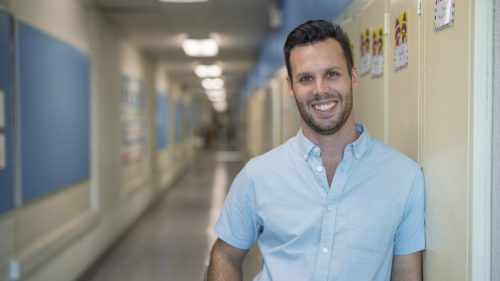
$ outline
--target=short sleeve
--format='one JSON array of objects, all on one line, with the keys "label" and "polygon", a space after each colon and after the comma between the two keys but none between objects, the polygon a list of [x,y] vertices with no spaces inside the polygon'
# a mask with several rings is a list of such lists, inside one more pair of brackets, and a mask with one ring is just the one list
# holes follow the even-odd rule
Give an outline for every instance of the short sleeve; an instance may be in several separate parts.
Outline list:
[{"label": "short sleeve", "polygon": [[424,210],[425,201],[424,184],[424,178],[421,170],[419,170],[414,180],[406,201],[404,216],[397,230],[395,240],[394,251],[394,255],[404,255],[414,253],[425,249]]},{"label": "short sleeve", "polygon": [[227,243],[235,247],[242,249],[250,249],[257,239],[258,235],[258,226],[256,221],[255,208],[255,200],[254,189],[247,176],[247,166],[236,176],[233,182],[226,198],[217,222],[214,227],[215,234]]}]

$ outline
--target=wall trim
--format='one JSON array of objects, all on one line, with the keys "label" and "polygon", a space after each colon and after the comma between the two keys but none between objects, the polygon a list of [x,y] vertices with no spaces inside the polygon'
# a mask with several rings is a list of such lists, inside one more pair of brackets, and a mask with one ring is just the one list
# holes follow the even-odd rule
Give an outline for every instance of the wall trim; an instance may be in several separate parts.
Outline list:
[{"label": "wall trim", "polygon": [[469,280],[491,280],[491,195],[492,173],[492,140],[493,76],[493,14],[494,4],[492,0],[473,1],[471,5],[474,12],[471,32],[473,45],[473,71],[472,76],[473,80],[472,97],[473,104],[472,119],[472,184],[470,192],[471,203],[470,246]]},{"label": "wall trim", "polygon": [[34,243],[30,246],[22,251],[13,254],[9,262],[9,275],[12,280],[18,280],[23,279],[68,246],[73,243],[80,237],[85,234],[87,230],[91,229],[98,221],[98,212],[94,211],[89,211],[72,220],[43,238]]}]

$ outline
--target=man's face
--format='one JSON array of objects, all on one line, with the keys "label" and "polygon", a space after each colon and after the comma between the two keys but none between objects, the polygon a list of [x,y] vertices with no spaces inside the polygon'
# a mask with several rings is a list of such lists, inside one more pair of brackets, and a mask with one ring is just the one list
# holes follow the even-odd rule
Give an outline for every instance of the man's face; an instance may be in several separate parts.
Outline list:
[{"label": "man's face", "polygon": [[290,58],[290,63],[292,76],[288,80],[290,95],[295,98],[300,114],[304,123],[315,132],[324,135],[331,135],[338,131],[346,122],[351,116],[353,103],[352,90],[357,86],[357,72],[353,69],[350,77],[346,62],[340,45],[335,39],[327,39],[327,40],[306,45],[296,47],[291,51]]}]

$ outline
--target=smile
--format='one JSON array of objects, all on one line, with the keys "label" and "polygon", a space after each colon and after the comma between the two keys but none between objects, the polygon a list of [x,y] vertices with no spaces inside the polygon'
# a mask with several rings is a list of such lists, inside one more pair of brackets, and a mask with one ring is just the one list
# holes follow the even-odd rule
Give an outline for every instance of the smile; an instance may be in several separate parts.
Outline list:
[{"label": "smile", "polygon": [[331,102],[329,103],[323,104],[319,104],[313,105],[313,107],[314,109],[322,112],[326,112],[332,109],[337,103],[338,102]]}]

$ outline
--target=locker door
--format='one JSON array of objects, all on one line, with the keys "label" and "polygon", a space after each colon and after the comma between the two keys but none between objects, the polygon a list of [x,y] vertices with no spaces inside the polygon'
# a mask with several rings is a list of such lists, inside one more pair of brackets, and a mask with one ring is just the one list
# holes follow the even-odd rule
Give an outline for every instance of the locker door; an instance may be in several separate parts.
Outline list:
[{"label": "locker door", "polygon": [[417,161],[419,150],[419,125],[421,117],[421,90],[422,83],[421,78],[422,38],[422,19],[417,10],[418,0],[404,1],[392,0],[390,3],[389,32],[386,44],[387,52],[388,76],[388,127],[387,131],[388,139],[388,144],[392,147]]}]

